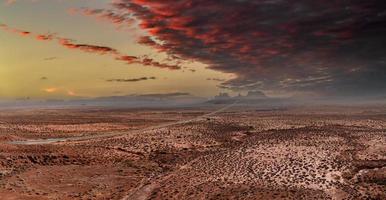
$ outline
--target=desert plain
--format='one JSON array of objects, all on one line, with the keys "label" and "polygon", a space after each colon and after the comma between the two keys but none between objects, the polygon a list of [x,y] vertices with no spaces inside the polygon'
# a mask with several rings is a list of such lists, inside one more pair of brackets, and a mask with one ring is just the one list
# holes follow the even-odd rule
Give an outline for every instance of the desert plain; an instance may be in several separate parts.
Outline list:
[{"label": "desert plain", "polygon": [[1,109],[0,114],[0,200],[89,199],[193,199],[386,199],[386,106],[303,106],[266,108],[235,106],[221,110],[222,105],[196,108],[92,108]]}]

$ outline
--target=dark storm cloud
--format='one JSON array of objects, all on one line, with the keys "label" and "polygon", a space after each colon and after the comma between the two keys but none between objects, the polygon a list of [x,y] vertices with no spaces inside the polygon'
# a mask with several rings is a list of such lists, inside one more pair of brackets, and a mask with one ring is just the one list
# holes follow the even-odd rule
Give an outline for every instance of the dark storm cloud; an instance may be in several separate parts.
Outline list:
[{"label": "dark storm cloud", "polygon": [[150,80],[154,80],[157,78],[155,77],[140,77],[140,78],[124,79],[113,79],[105,80],[108,82],[136,82]]},{"label": "dark storm cloud", "polygon": [[323,94],[346,95],[359,95],[366,94],[370,95],[386,91],[386,0],[356,0],[344,1],[312,0],[189,0],[122,0],[113,2],[114,7],[121,12],[129,13],[140,20],[140,27],[148,31],[149,36],[142,37],[139,42],[176,56],[199,61],[208,64],[210,68],[225,72],[235,73],[238,77],[225,83],[221,86],[235,90],[244,89],[252,89],[298,91],[316,91]]}]

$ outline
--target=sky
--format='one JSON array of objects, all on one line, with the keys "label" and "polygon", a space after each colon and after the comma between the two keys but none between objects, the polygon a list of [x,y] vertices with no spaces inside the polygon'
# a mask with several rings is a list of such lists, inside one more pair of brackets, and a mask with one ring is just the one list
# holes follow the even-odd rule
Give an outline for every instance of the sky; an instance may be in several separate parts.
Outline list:
[{"label": "sky", "polygon": [[0,7],[0,98],[10,99],[27,98],[45,99],[50,98],[69,98],[111,96],[135,94],[167,93],[182,92],[198,96],[208,97],[224,91],[235,94],[255,90],[262,91],[270,96],[329,97],[368,97],[386,94],[386,2],[382,0],[216,0],[11,0],[3,0]]}]

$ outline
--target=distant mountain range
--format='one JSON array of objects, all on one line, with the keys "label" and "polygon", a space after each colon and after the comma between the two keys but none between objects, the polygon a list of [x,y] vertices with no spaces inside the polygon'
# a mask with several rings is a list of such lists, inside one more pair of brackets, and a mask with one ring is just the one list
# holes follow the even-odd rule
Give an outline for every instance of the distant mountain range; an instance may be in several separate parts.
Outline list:
[{"label": "distant mountain range", "polygon": [[345,105],[378,104],[386,104],[386,95],[380,95],[372,98],[364,97],[336,97],[332,98],[327,97],[304,98],[297,98],[293,97],[287,98],[275,98],[266,96],[262,91],[249,91],[245,96],[241,95],[231,97],[228,93],[221,93],[210,99],[196,96],[184,92],[166,93],[160,93],[136,95],[114,96],[91,98],[84,98],[69,100],[56,99],[38,100],[34,100],[27,98],[9,101],[0,101],[0,108],[9,108],[58,107],[81,107],[85,106],[94,107],[173,107],[196,106],[209,106],[225,104],[231,104],[235,102],[239,105],[266,107],[279,107],[291,105],[299,106],[304,105],[326,105],[330,104]]},{"label": "distant mountain range", "polygon": [[116,96],[112,96],[92,98],[85,98],[70,100],[55,99],[39,100],[32,100],[28,98],[11,101],[4,101],[0,102],[0,107],[51,107],[74,106],[85,106],[118,107],[154,107],[179,106],[199,104],[204,102],[209,99],[194,96],[188,93],[177,92],[175,93],[168,93],[136,95]]}]

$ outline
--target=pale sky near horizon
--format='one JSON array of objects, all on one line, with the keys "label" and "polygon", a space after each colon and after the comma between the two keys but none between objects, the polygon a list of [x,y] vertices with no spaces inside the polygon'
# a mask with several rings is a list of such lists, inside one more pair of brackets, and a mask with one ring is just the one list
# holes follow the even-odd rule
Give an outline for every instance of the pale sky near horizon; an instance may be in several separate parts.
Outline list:
[{"label": "pale sky near horizon", "polygon": [[[103,55],[66,48],[56,42],[35,40],[32,36],[22,36],[11,31],[0,31],[0,97],[7,99],[24,98],[28,97],[40,99],[49,98],[64,98],[91,97],[119,95],[158,93],[187,92],[197,96],[212,96],[221,91],[217,86],[219,81],[207,79],[219,79],[224,80],[228,79],[233,75],[206,69],[204,64],[197,62],[188,62],[181,64],[182,70],[172,70],[159,68],[151,66],[146,66],[140,63],[127,64],[108,55]],[[115,25],[103,20],[99,20],[93,17],[70,13],[71,9],[84,7],[91,8],[107,8],[109,1],[103,0],[91,0],[55,1],[45,0],[35,1],[21,0],[8,4],[4,2],[0,4],[0,23],[5,24],[11,28],[30,32],[34,34],[43,34],[54,33],[61,37],[72,39],[78,43],[106,46],[116,49],[124,54],[138,56],[146,55],[160,62],[164,62],[165,54],[158,52],[150,47],[139,44],[136,41],[143,32],[137,27],[133,26],[129,28],[125,27],[118,29]],[[155,79],[132,81],[106,81],[114,79],[139,79],[145,77],[155,77]]]}]

